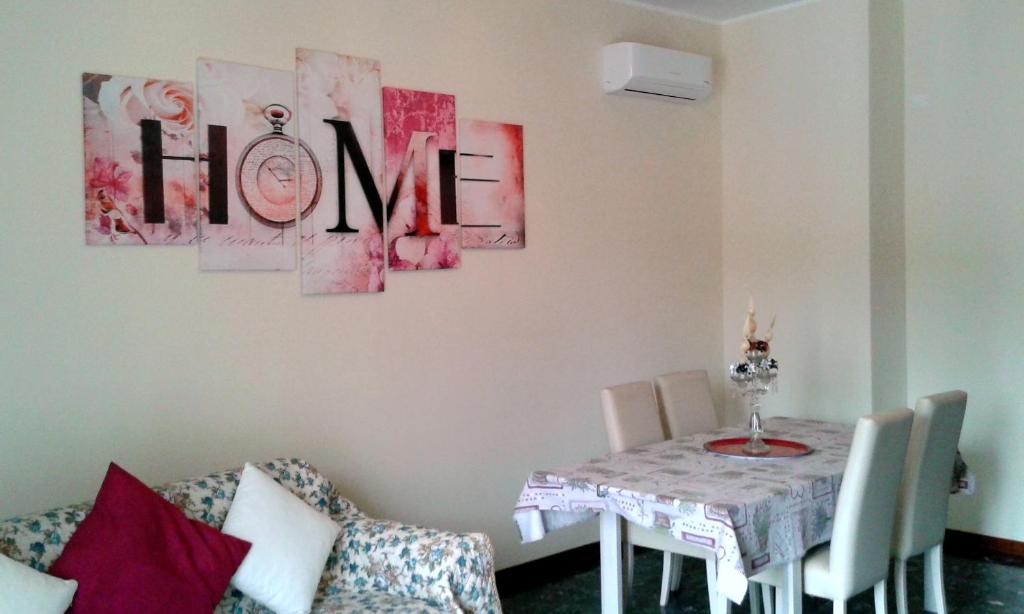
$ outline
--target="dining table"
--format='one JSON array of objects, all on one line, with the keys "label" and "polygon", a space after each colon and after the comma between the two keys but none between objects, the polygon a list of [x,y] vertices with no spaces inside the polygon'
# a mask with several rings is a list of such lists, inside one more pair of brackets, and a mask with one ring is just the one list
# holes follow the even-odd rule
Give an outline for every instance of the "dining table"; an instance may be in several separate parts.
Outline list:
[{"label": "dining table", "polygon": [[641,446],[560,469],[533,471],[518,497],[513,516],[523,542],[539,541],[549,532],[599,516],[602,614],[622,613],[623,603],[620,518],[645,528],[662,528],[678,539],[716,553],[718,599],[710,607],[717,614],[728,612],[730,602],[741,604],[747,593],[748,578],[770,566],[783,565],[785,579],[778,593],[778,611],[800,614],[802,599],[802,559],[810,548],[830,541],[835,507],[854,431],[854,425],[775,416],[764,421],[764,437],[799,442],[811,448],[807,455],[784,458],[734,457],[709,452],[703,445],[713,440],[749,436],[748,427],[728,427]]}]

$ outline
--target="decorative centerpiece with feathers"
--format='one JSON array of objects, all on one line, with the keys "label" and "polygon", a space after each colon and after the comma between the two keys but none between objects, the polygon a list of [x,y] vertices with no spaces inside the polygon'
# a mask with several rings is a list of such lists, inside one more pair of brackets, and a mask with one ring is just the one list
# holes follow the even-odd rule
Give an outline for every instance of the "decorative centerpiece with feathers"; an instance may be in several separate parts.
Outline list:
[{"label": "decorative centerpiece with feathers", "polygon": [[730,377],[737,386],[739,394],[745,398],[750,410],[750,437],[743,449],[744,453],[754,456],[766,455],[769,451],[769,446],[762,440],[763,430],[759,411],[761,399],[767,393],[777,391],[776,379],[778,371],[778,362],[773,358],[769,358],[770,348],[769,344],[772,340],[775,321],[774,316],[767,332],[761,340],[755,337],[757,329],[753,299],[750,299],[743,331],[744,341],[740,349],[747,360],[730,364]]}]

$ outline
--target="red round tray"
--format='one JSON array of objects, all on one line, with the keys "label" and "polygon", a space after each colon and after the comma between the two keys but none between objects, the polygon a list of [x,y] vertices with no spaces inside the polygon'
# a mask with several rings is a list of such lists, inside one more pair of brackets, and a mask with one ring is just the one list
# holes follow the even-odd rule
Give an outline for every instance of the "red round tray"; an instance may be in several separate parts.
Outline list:
[{"label": "red round tray", "polygon": [[750,455],[741,450],[749,439],[749,437],[727,438],[710,441],[704,444],[704,449],[712,453],[733,457],[748,459],[767,459],[796,457],[806,455],[812,452],[812,448],[802,443],[788,440],[767,438],[761,439],[770,448],[766,454],[758,455]]}]

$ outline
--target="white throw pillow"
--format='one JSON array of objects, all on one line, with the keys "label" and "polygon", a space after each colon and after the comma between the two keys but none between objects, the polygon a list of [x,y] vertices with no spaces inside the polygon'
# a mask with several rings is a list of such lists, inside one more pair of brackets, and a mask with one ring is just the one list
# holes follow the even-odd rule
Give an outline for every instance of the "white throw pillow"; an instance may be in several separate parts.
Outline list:
[{"label": "white throw pillow", "polygon": [[21,614],[29,612],[36,614],[62,614],[69,608],[79,583],[74,580],[65,580],[43,573],[0,554],[0,614]]},{"label": "white throw pillow", "polygon": [[329,517],[313,508],[251,464],[246,463],[222,530],[226,534],[251,542],[252,547],[232,579],[232,584],[243,593],[280,614],[305,614],[309,612],[329,554],[341,529]]}]

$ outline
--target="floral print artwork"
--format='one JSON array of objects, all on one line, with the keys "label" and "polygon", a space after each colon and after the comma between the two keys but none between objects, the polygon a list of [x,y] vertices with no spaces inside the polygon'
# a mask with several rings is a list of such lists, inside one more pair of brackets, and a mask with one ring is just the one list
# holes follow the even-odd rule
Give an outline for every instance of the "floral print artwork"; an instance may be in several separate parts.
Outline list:
[{"label": "floral print artwork", "polygon": [[463,119],[460,123],[461,195],[464,248],[525,248],[525,211],[523,126],[519,125],[477,120]]},{"label": "floral print artwork", "polygon": [[[384,288],[384,251],[382,198],[384,177],[383,141],[381,127],[380,65],[379,61],[305,49],[296,49],[299,137],[319,160],[322,171],[322,190],[317,203],[301,221],[301,261],[302,293],[307,294],[383,292]],[[354,142],[344,144],[339,141],[349,128]],[[343,176],[339,178],[339,161],[344,165]]]},{"label": "floral print artwork", "polygon": [[[317,168],[307,152],[302,158],[304,163],[296,164],[295,139],[297,121],[294,117],[294,72],[200,58],[196,65],[199,120],[198,139],[203,160],[201,168],[199,267],[203,270],[294,270],[296,265],[296,215],[295,186],[300,174],[305,173],[310,190],[318,189]],[[223,155],[223,164],[215,164],[210,158]],[[216,138],[217,130],[223,131],[223,139]],[[304,194],[303,205],[313,199]]]},{"label": "floral print artwork", "polygon": [[[501,613],[501,607],[495,585],[492,544],[485,534],[445,532],[370,518],[337,493],[332,483],[307,463],[298,459],[280,459],[257,466],[314,508],[331,516],[343,529],[327,561],[312,612],[324,614],[372,613],[433,614],[457,612]],[[89,512],[92,504],[78,504],[38,514],[13,518],[0,522],[0,553],[43,572],[54,562],[73,533]],[[154,490],[189,516],[218,528],[222,526],[237,487],[240,471],[236,469],[161,486]],[[215,610],[227,614],[271,614],[268,610],[232,587]]]},{"label": "floral print artwork", "polygon": [[[193,139],[194,116],[192,86],[185,82],[84,73],[82,79],[85,210],[85,240],[88,245],[190,245],[196,241],[196,210],[194,144]],[[148,121],[159,122],[151,133],[152,148],[145,150],[143,124]],[[147,173],[150,185],[162,188],[159,195],[145,192]],[[147,170],[144,163],[147,151],[151,159]]]},{"label": "floral print artwork", "polygon": [[[388,225],[390,270],[445,269],[459,268],[461,260],[461,235],[458,223],[455,181],[456,123],[455,96],[386,87],[382,91],[386,172],[389,200]],[[448,166],[443,165],[441,155],[446,155],[451,162]]]}]

